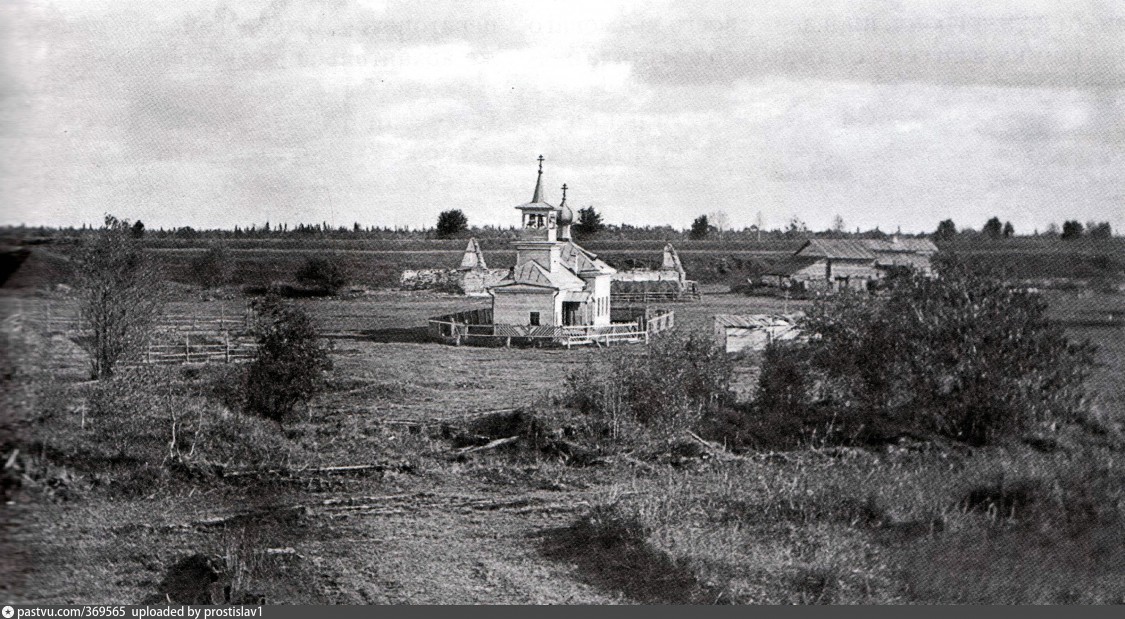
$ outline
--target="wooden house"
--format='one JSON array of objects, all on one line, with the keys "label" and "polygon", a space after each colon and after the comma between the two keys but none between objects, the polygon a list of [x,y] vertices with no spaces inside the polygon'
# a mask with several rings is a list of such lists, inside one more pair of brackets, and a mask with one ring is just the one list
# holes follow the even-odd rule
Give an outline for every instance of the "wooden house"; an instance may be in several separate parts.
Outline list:
[{"label": "wooden house", "polygon": [[896,269],[913,268],[927,274],[932,273],[931,258],[939,250],[929,239],[905,239],[894,237],[886,240],[866,239],[813,239],[808,241],[790,257],[767,270],[762,276],[762,283],[766,285],[812,291],[865,290],[870,284]]},{"label": "wooden house", "polygon": [[608,326],[610,322],[610,282],[615,270],[595,255],[573,242],[570,237],[570,228],[574,221],[574,212],[566,203],[566,184],[559,207],[544,201],[542,188],[543,160],[540,156],[538,176],[531,201],[516,207],[521,213],[521,228],[515,245],[517,253],[516,263],[506,278],[488,289],[493,298],[492,320],[498,324],[538,326],[575,326],[579,325]]}]

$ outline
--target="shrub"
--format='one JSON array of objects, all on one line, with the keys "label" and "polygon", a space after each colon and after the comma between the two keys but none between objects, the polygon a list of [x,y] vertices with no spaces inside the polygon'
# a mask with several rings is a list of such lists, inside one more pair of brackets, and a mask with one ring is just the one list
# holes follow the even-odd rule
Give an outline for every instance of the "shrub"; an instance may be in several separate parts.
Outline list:
[{"label": "shrub", "polygon": [[657,338],[640,354],[627,350],[615,351],[603,363],[593,363],[570,375],[567,382],[568,398],[572,406],[594,417],[613,439],[621,438],[632,428],[639,426],[662,433],[669,434],[695,427],[706,414],[720,406],[728,398],[732,367],[726,354],[706,335],[694,333],[686,336],[670,334]]},{"label": "shrub", "polygon": [[299,308],[285,303],[276,297],[270,296],[254,304],[258,319],[254,328],[257,341],[257,354],[247,371],[245,405],[248,411],[279,422],[291,414],[298,404],[306,402],[325,386],[324,374],[331,366],[327,353],[320,343],[316,331],[308,314]]},{"label": "shrub", "polygon": [[1077,419],[1083,408],[1083,384],[1091,369],[1093,346],[1068,341],[1060,326],[1047,320],[1046,303],[1037,295],[1011,289],[995,278],[970,274],[964,266],[947,260],[939,263],[939,279],[912,274],[890,280],[886,298],[847,293],[815,303],[803,323],[809,342],[796,350],[774,346],[766,355],[758,390],[757,407],[783,408],[797,415],[837,420],[836,431],[873,441],[906,431],[931,431],[974,444],[989,443],[1024,430],[1036,422]]},{"label": "shrub", "polygon": [[302,284],[332,294],[336,294],[350,282],[350,275],[339,257],[310,256],[296,273],[296,279]]},{"label": "shrub", "polygon": [[192,276],[198,284],[204,288],[216,288],[228,283],[231,277],[233,266],[231,254],[225,244],[220,243],[212,246],[191,261]]}]

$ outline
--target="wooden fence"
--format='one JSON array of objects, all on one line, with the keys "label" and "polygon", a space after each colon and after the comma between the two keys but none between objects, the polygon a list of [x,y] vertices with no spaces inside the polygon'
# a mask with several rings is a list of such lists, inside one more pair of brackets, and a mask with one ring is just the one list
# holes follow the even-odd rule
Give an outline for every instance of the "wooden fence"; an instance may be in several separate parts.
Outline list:
[{"label": "wooden fence", "polygon": [[[252,316],[246,305],[221,303],[198,312],[185,312],[174,307],[160,315],[152,329],[148,345],[135,362],[157,364],[171,364],[217,362],[243,362],[252,358],[256,349],[254,338],[248,333]],[[8,333],[30,330],[49,337],[61,335],[80,346],[93,335],[74,304],[50,300],[8,298],[6,303],[3,330]],[[54,357],[70,359],[78,356],[77,349],[71,347],[69,351],[60,349]]]},{"label": "wooden fence", "polygon": [[640,304],[670,302],[687,302],[700,301],[702,296],[696,281],[685,281],[683,289],[659,289],[649,290],[611,291],[611,303],[618,304]]},{"label": "wooden fence", "polygon": [[576,345],[609,345],[613,343],[647,343],[652,334],[674,328],[674,313],[669,310],[637,309],[626,309],[627,322],[619,322],[604,326],[584,325],[562,326],[555,325],[543,326],[504,324],[491,324],[492,309],[484,308],[435,317],[428,320],[429,334],[436,340],[458,345],[462,343],[489,345],[505,345],[561,346],[569,348]]}]

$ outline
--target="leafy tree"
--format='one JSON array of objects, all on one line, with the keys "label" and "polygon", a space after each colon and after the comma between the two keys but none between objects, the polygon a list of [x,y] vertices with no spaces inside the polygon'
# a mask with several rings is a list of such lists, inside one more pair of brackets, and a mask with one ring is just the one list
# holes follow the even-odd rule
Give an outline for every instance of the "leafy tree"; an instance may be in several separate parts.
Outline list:
[{"label": "leafy tree", "polygon": [[985,224],[981,231],[986,236],[991,239],[997,239],[1001,238],[1003,231],[1003,227],[1001,221],[996,217],[991,217]]},{"label": "leafy tree", "polygon": [[1064,240],[1070,240],[1080,238],[1083,233],[1083,226],[1078,220],[1069,220],[1064,222],[1060,238]]},{"label": "leafy tree", "polygon": [[701,215],[694,220],[693,221],[689,233],[689,238],[696,240],[701,240],[707,238],[711,228],[708,217],[707,215]]},{"label": "leafy tree", "polygon": [[930,278],[914,273],[892,278],[886,298],[846,293],[814,304],[801,327],[809,336],[807,343],[766,354],[757,399],[761,407],[780,407],[818,423],[831,425],[840,440],[868,441],[892,438],[904,432],[933,432],[974,444],[990,443],[1025,430],[1039,422],[1076,419],[1083,412],[1084,384],[1093,362],[1093,346],[1069,341],[1061,327],[1047,318],[1047,304],[1040,296],[1012,289],[998,279],[971,274],[966,267],[947,258],[936,264],[940,277]]},{"label": "leafy tree", "polygon": [[197,283],[204,288],[217,288],[229,282],[233,269],[233,260],[229,250],[224,243],[219,242],[214,244],[203,253],[192,260],[191,265],[192,275]]},{"label": "leafy tree", "polygon": [[441,212],[438,218],[436,230],[438,238],[452,238],[468,229],[468,217],[459,209],[454,209]]},{"label": "leafy tree", "polygon": [[571,229],[577,238],[590,238],[603,231],[606,227],[602,220],[602,216],[595,210],[593,206],[578,209],[577,216],[577,220]]},{"label": "leafy tree", "polygon": [[1006,221],[1003,228],[1003,234],[1002,232],[1004,238],[1010,238],[1014,236],[1014,228],[1010,221]]},{"label": "leafy tree", "polygon": [[1112,237],[1112,230],[1110,222],[1101,222],[1089,227],[1087,232],[1090,238],[1099,239],[1107,239]]},{"label": "leafy tree", "polygon": [[957,233],[957,229],[952,219],[947,219],[940,222],[933,236],[935,241],[948,241],[953,239]]},{"label": "leafy tree", "polygon": [[844,219],[838,213],[833,220],[831,230],[834,236],[841,237],[846,234],[846,225]]},{"label": "leafy tree", "polygon": [[339,256],[335,255],[327,256],[309,256],[298,270],[295,276],[299,283],[308,286],[313,287],[331,294],[336,294],[350,282],[350,274]]},{"label": "leafy tree", "polygon": [[82,322],[90,328],[90,337],[82,338],[81,345],[91,355],[91,377],[98,379],[110,377],[119,363],[137,357],[144,349],[161,307],[160,274],[144,251],[128,221],[106,215],[104,226],[91,237],[84,238],[76,260],[76,289],[79,299],[79,310]]},{"label": "leafy tree", "polygon": [[306,312],[273,296],[269,296],[254,305],[257,316],[254,327],[257,348],[255,357],[247,369],[245,407],[250,412],[280,422],[292,414],[298,405],[306,402],[324,388],[326,372],[331,369],[331,362],[319,339],[314,325]]},{"label": "leafy tree", "polygon": [[131,230],[132,234],[135,238],[142,238],[144,234],[145,230],[145,226],[142,221],[138,220],[133,225]]}]

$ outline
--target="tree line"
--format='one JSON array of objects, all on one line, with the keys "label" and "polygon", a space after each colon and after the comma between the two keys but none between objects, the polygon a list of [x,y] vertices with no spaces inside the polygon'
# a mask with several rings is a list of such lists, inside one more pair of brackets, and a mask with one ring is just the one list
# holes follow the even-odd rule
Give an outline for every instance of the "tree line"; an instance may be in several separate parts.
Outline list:
[{"label": "tree line", "polygon": [[[940,222],[933,236],[936,241],[949,241],[957,238],[980,237],[994,240],[1015,237],[1015,230],[1010,221],[1002,222],[995,216],[987,220],[979,231],[969,228],[959,230],[952,219],[947,219]],[[1110,222],[1101,222],[1089,221],[1084,224],[1076,220],[1068,220],[1063,223],[1061,230],[1057,224],[1051,223],[1045,231],[1034,230],[1031,236],[1040,236],[1070,240],[1081,238],[1106,239],[1114,236]]]},{"label": "tree line", "polygon": [[[518,237],[517,226],[471,225],[468,216],[460,209],[450,209],[440,213],[434,227],[417,229],[393,227],[364,226],[357,222],[350,226],[332,226],[325,222],[314,224],[254,224],[247,227],[236,226],[232,229],[198,229],[188,226],[170,229],[148,228],[140,221],[131,224],[128,233],[136,238],[175,239],[253,239],[257,238],[310,239],[356,239],[379,240],[412,239],[454,239],[472,236],[484,239],[509,239]],[[592,206],[578,209],[571,231],[574,239],[665,240],[786,240],[816,238],[886,238],[901,231],[891,233],[878,228],[848,230],[842,217],[837,215],[828,229],[816,231],[811,229],[799,217],[791,217],[783,226],[767,229],[759,212],[755,224],[739,229],[731,227],[726,212],[717,211],[697,216],[686,230],[669,225],[645,226],[605,223],[602,214]],[[937,241],[948,241],[960,238],[1004,239],[1016,236],[1017,232],[1010,221],[1003,222],[994,215],[979,230],[969,227],[959,228],[951,218],[941,221],[934,232],[927,234],[906,234],[902,236],[930,237]],[[1110,222],[1067,220],[1060,226],[1052,222],[1044,231],[1034,229],[1030,235],[1067,240],[1082,238],[1105,239],[1114,236]],[[79,238],[96,234],[99,229],[84,225],[80,227],[12,226],[3,229],[6,236],[21,238]]]}]

